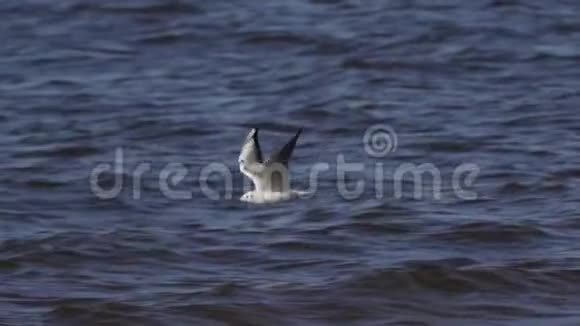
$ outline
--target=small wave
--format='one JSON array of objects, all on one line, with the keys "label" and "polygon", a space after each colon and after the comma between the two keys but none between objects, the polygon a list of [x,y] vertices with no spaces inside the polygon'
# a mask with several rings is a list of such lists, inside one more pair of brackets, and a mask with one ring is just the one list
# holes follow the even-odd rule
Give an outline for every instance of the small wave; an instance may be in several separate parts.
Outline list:
[{"label": "small wave", "polygon": [[499,194],[508,196],[517,195],[537,193],[556,192],[563,192],[569,190],[569,188],[565,181],[550,178],[545,179],[531,184],[515,181],[511,181],[501,185],[498,189]]},{"label": "small wave", "polygon": [[515,117],[509,118],[501,122],[502,126],[509,127],[509,128],[522,127],[528,128],[530,125],[534,125],[536,123],[543,122],[547,119],[551,119],[551,116],[535,115],[519,115]]},{"label": "small wave", "polygon": [[513,194],[524,193],[530,191],[530,187],[527,185],[520,182],[512,181],[501,185],[498,191],[501,194],[508,194],[512,195]]},{"label": "small wave", "polygon": [[246,299],[244,303],[229,304],[209,303],[183,303],[175,304],[169,307],[172,314],[184,314],[191,315],[193,311],[197,317],[191,324],[196,325],[201,325],[205,324],[214,325],[270,325],[280,323],[285,324],[281,313],[271,305],[264,303],[255,303],[250,300]]},{"label": "small wave", "polygon": [[192,34],[169,31],[170,32],[163,32],[142,36],[138,37],[136,41],[143,44],[158,45],[172,45],[180,42],[189,40],[192,36]]},{"label": "small wave", "polygon": [[575,60],[580,58],[580,51],[577,46],[573,45],[559,44],[561,45],[541,46],[536,46],[535,51],[535,55],[531,60],[559,59]]},{"label": "small wave", "polygon": [[352,222],[339,227],[334,228],[335,230],[338,229],[344,232],[351,232],[356,234],[367,235],[376,235],[399,234],[405,234],[415,232],[417,231],[413,226],[400,223],[386,222],[387,223],[369,222]]},{"label": "small wave", "polygon": [[41,156],[56,158],[65,158],[69,159],[74,158],[79,158],[96,155],[100,153],[100,150],[98,148],[88,145],[72,145],[70,146],[55,146],[55,147],[38,151],[24,151],[20,153],[15,155],[16,156],[22,158],[35,158]]},{"label": "small wave", "polygon": [[461,153],[475,151],[480,150],[486,146],[485,142],[474,140],[467,140],[463,141],[439,141],[426,143],[421,146],[429,150],[434,152],[455,153]]},{"label": "small wave", "polygon": [[555,176],[561,178],[580,178],[580,168],[569,168],[567,169],[563,169],[554,173]]},{"label": "small wave", "polygon": [[569,218],[564,222],[560,223],[560,226],[565,230],[571,230],[569,229],[575,230],[579,230],[580,228],[580,217],[571,217],[573,218]]},{"label": "small wave", "polygon": [[420,291],[427,290],[446,293],[497,292],[511,292],[516,293],[534,288],[545,290],[549,288],[554,292],[562,291],[567,292],[575,291],[578,287],[580,275],[580,271],[573,269],[557,269],[553,268],[539,269],[518,264],[501,266],[484,266],[468,258],[443,259],[442,260],[409,262],[400,267],[378,270],[353,277],[343,285],[350,289],[367,291],[371,290],[383,292],[396,291]]},{"label": "small wave", "polygon": [[360,251],[357,247],[351,246],[344,244],[324,243],[320,242],[315,242],[303,240],[286,240],[284,241],[279,241],[268,244],[266,247],[270,249],[277,250],[287,251],[304,252],[327,252],[334,253],[332,252],[351,253],[357,253]]},{"label": "small wave", "polygon": [[254,261],[256,257],[256,252],[252,250],[243,249],[239,248],[216,248],[212,249],[210,248],[199,251],[199,254],[203,257],[209,260],[222,263],[242,263],[246,261]]},{"label": "small wave", "polygon": [[96,2],[92,3],[86,2],[78,3],[67,8],[68,13],[84,13],[89,12],[105,13],[113,15],[131,15],[135,14],[156,15],[183,15],[200,14],[205,12],[201,7],[195,6],[193,4],[182,1],[172,0],[174,1],[150,2],[131,2],[132,5],[123,4],[101,3]]},{"label": "small wave", "polygon": [[393,71],[397,70],[428,71],[433,69],[433,65],[431,65],[424,63],[413,62],[393,61],[390,62],[357,58],[350,58],[342,61],[342,67],[345,69],[370,70],[380,70]]},{"label": "small wave", "polygon": [[280,31],[249,31],[238,34],[241,38],[243,43],[254,45],[278,46],[282,45],[299,46],[307,47],[314,46],[316,50],[315,50],[314,54],[337,54],[349,51],[349,47],[343,43],[328,37],[329,36],[320,37],[304,34],[299,34],[294,32]]},{"label": "small wave", "polygon": [[517,0],[492,0],[488,2],[487,6],[491,8],[516,8],[522,6],[527,6],[526,4],[521,1]]},{"label": "small wave", "polygon": [[127,230],[98,234],[79,232],[67,232],[50,235],[42,238],[23,240],[8,240],[0,243],[0,257],[7,255],[11,264],[20,264],[24,265],[37,264],[47,267],[77,266],[86,262],[103,262],[119,264],[127,263],[131,264],[135,262],[135,257],[145,260],[153,256],[168,262],[182,258],[178,252],[166,247],[150,247],[149,238],[136,231]]},{"label": "small wave", "polygon": [[11,259],[0,259],[0,270],[6,271],[15,270],[19,268],[20,266],[21,265],[17,262],[12,261]]},{"label": "small wave", "polygon": [[62,187],[66,185],[66,183],[62,182],[44,179],[32,179],[34,180],[30,180],[26,181],[24,185],[29,188],[34,189],[54,189]]},{"label": "small wave", "polygon": [[187,136],[185,137],[199,136],[214,135],[216,131],[207,129],[199,126],[198,127],[190,126],[176,126],[173,128],[167,128],[167,126],[163,130],[163,133],[161,127],[157,135],[153,135],[147,139],[160,138],[172,136]]},{"label": "small wave", "polygon": [[88,300],[76,299],[69,299],[67,300],[60,300],[54,303],[49,317],[55,322],[62,323],[66,321],[76,324],[93,323],[96,321],[106,321],[113,324],[150,324],[151,318],[144,317],[147,313],[147,309],[138,305],[112,301],[103,301],[95,299]]},{"label": "small wave", "polygon": [[299,45],[308,45],[312,42],[310,38],[302,36],[287,32],[248,32],[238,35],[242,37],[243,42],[251,44],[282,44],[280,43]]},{"label": "small wave", "polygon": [[[334,118],[337,114],[329,110],[325,109],[319,106],[310,106],[302,110],[298,110],[294,111],[289,114],[291,118],[293,118],[308,121],[324,121],[325,119],[329,119]],[[333,103],[330,101],[323,106],[329,106]]]},{"label": "small wave", "polygon": [[490,244],[509,243],[530,241],[536,239],[548,236],[548,233],[544,231],[540,228],[529,225],[507,224],[492,222],[471,222],[456,226],[452,226],[441,232],[430,234],[429,238],[440,241],[447,241]]}]

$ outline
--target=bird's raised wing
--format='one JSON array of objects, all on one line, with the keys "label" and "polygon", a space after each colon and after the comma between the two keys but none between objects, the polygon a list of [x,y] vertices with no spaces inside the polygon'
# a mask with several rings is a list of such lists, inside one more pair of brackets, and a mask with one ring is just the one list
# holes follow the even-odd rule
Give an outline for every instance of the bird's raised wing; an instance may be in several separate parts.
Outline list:
[{"label": "bird's raised wing", "polygon": [[267,180],[267,185],[272,192],[290,192],[289,171],[289,162],[298,139],[303,129],[299,129],[295,136],[277,152],[270,157],[264,164],[265,170],[263,174]]},{"label": "bird's raised wing", "polygon": [[265,181],[262,177],[264,169],[264,165],[262,163],[262,155],[258,139],[258,129],[254,128],[248,134],[245,139],[238,159],[240,171],[252,181],[257,191],[262,191],[266,188]]},{"label": "bird's raised wing", "polygon": [[293,138],[277,152],[268,159],[265,164],[270,165],[276,163],[282,164],[287,167],[297,141],[303,129],[299,129]]},{"label": "bird's raised wing", "polygon": [[248,134],[243,142],[241,151],[238,160],[240,164],[244,163],[245,164],[262,163],[262,155],[258,139],[258,129],[254,128]]},{"label": "bird's raised wing", "polygon": [[302,129],[300,129],[292,139],[281,149],[269,158],[266,162],[262,163],[262,155],[258,140],[258,129],[252,129],[246,138],[243,145],[239,158],[240,171],[245,175],[252,180],[257,192],[290,192],[288,164],[297,141]]}]

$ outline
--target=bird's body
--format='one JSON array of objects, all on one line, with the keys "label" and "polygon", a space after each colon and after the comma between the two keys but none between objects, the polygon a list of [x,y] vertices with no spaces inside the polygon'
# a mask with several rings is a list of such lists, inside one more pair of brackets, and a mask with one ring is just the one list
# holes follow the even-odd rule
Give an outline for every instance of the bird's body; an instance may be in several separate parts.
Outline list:
[{"label": "bird's body", "polygon": [[288,163],[301,131],[300,129],[293,138],[279,151],[270,157],[267,161],[263,162],[258,139],[258,129],[252,129],[244,142],[239,158],[240,171],[253,181],[255,189],[244,194],[239,200],[254,203],[271,203],[290,199],[297,196],[301,193],[290,189]]}]

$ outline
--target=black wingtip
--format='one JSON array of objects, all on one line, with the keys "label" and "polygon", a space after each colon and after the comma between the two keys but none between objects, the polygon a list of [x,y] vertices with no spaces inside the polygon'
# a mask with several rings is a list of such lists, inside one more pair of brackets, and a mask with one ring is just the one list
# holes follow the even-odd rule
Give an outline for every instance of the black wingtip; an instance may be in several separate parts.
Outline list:
[{"label": "black wingtip", "polygon": [[263,162],[263,157],[260,146],[258,138],[258,133],[259,129],[258,128],[254,128],[254,131],[253,138],[256,148],[257,152],[258,162]]},{"label": "black wingtip", "polygon": [[299,137],[302,132],[302,128],[300,128],[296,133],[292,139],[285,145],[283,149],[289,150],[290,154],[291,154],[294,147]]},{"label": "black wingtip", "polygon": [[301,134],[303,130],[303,128],[299,128],[299,129],[295,135],[293,139],[293,140],[295,144],[297,140]]},{"label": "black wingtip", "polygon": [[274,155],[272,156],[271,161],[274,162],[281,163],[287,166],[292,155],[295,146],[300,135],[302,131],[302,128],[300,128],[292,139],[279,151]]},{"label": "black wingtip", "polygon": [[[290,145],[292,142],[294,145],[301,134],[303,130],[302,128],[299,128],[295,135],[293,137],[286,146]],[[292,147],[294,146],[293,144]]]}]

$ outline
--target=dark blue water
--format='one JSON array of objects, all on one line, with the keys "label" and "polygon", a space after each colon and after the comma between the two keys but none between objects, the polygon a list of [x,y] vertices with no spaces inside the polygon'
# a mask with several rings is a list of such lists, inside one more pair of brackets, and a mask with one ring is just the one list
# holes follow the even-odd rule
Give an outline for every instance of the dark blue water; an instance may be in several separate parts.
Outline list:
[{"label": "dark blue water", "polygon": [[[580,2],[499,0],[455,1],[304,0],[292,1],[87,1],[9,0],[0,2],[0,325],[576,325],[580,325],[580,154],[580,20]],[[331,170],[319,174],[315,195],[308,199],[260,206],[239,203],[244,182],[236,163],[242,139],[251,127],[260,127],[262,145],[267,153],[284,143],[299,126],[305,128],[292,160],[293,185],[307,189],[312,165],[326,162]],[[426,195],[415,199],[413,180],[403,182],[403,196],[396,196],[396,171],[404,164],[430,163],[440,171],[442,184],[427,176],[421,183]],[[397,135],[397,150],[378,158],[368,155],[362,140],[366,130],[377,124],[388,125]],[[109,188],[122,181],[122,192],[110,200],[101,199],[91,190],[90,173],[102,163],[113,163],[117,149],[123,149],[124,171],[100,173],[97,184]],[[170,190],[190,191],[190,199],[169,198],[158,181],[167,163],[182,164],[190,172]],[[366,168],[347,177],[348,190],[365,181],[364,193],[350,200],[338,191],[337,155]],[[451,179],[456,168],[464,163],[477,166],[480,172],[465,188],[477,194],[477,199],[458,198]],[[229,167],[233,174],[232,198],[220,172],[202,180],[223,198],[214,201],[200,189],[199,175],[212,163]],[[384,196],[377,196],[374,180],[377,165],[384,174]],[[151,164],[140,184],[132,176],[140,163]],[[440,189],[440,199],[431,192]]]}]

